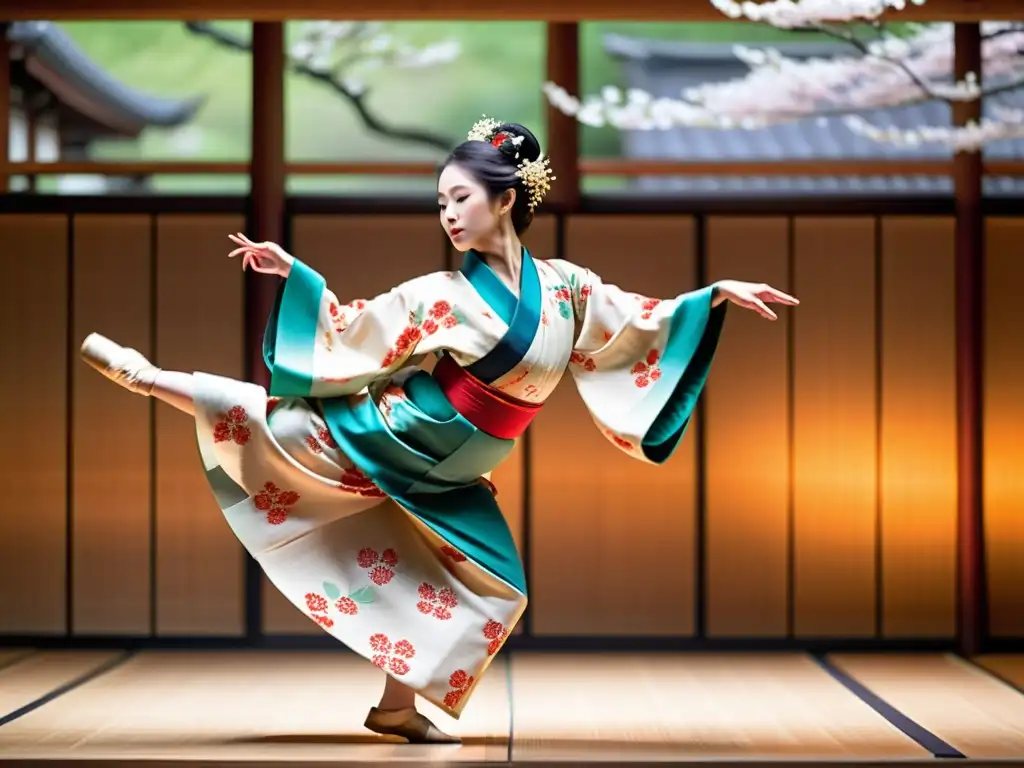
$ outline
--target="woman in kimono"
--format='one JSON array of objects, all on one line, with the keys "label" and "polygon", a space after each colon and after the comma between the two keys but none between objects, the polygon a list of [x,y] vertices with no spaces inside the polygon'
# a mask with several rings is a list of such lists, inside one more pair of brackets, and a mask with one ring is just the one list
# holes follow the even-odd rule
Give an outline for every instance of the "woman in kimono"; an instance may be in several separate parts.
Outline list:
[{"label": "woman in kimono", "polygon": [[[620,290],[583,267],[561,260],[537,260],[519,243],[552,179],[535,136],[523,126],[484,119],[443,164],[437,184],[441,226],[464,257],[460,270],[419,276],[375,298],[342,303],[314,270],[276,245],[231,235],[243,267],[284,278],[266,330],[263,353],[271,374],[269,389],[211,374],[163,371],[137,352],[94,333],[83,342],[82,357],[98,371],[135,393],[158,398],[195,417],[200,454],[210,486],[231,529],[278,589],[315,623],[386,673],[383,696],[365,720],[367,729],[417,742],[455,742],[415,709],[416,693],[458,719],[489,664],[520,618],[527,604],[525,574],[489,478],[568,370],[597,426],[612,447],[643,463],[664,463],[678,446],[707,376],[729,301],[776,319],[767,303],[796,304],[796,300],[766,285],[727,281],[660,301]],[[430,374],[417,366],[429,354],[439,358]]]}]

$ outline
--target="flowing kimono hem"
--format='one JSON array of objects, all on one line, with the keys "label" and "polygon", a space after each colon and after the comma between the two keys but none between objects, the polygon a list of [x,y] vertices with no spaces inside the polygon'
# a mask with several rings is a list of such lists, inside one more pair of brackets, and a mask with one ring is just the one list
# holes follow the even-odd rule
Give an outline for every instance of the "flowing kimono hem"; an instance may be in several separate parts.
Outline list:
[{"label": "flowing kimono hem", "polygon": [[[459,719],[484,673],[526,608],[527,598],[505,582],[510,612],[491,613],[493,608],[469,598],[458,603],[475,618],[450,635],[436,635],[444,639],[412,679],[374,662],[375,650],[367,650],[354,640],[355,626],[349,627],[328,607],[320,609],[322,615],[313,615],[306,586],[311,580],[296,576],[294,561],[272,562],[281,550],[317,533],[318,528],[282,530],[287,525],[264,525],[265,508],[257,499],[267,491],[243,486],[266,476],[265,467],[276,465],[277,490],[296,486],[286,478],[304,474],[306,482],[320,480],[328,494],[322,502],[308,484],[303,492],[314,504],[343,506],[346,497],[342,495],[337,502],[329,501],[338,489],[300,464],[277,443],[265,416],[268,399],[263,387],[197,372],[195,397],[197,445],[209,487],[236,538],[258,563],[269,581],[300,612],[343,645],[438,707],[453,719]],[[361,508],[352,514],[375,516],[377,507],[389,504],[417,521],[421,517],[398,500],[383,495],[364,499],[347,497]],[[492,615],[501,620],[502,633],[492,654],[486,640],[472,640]],[[388,609],[391,626],[412,626],[417,615],[414,603]],[[444,701],[452,693],[449,678],[456,667],[474,680],[457,694],[454,706]],[[242,433],[217,431],[224,424],[225,412],[237,408],[235,427],[245,428],[245,441],[235,440]],[[466,557],[458,566],[495,578],[487,570]],[[272,528],[279,540],[265,540],[258,531]],[[336,518],[324,518],[323,526],[346,522],[344,514]],[[415,641],[417,630],[391,629]],[[470,594],[478,594],[464,578],[453,574]],[[434,532],[440,541],[452,544],[441,532]],[[413,552],[411,563],[428,556]],[[332,570],[327,577],[335,582],[338,578]],[[338,635],[343,631],[352,637],[344,639]],[[343,579],[351,588],[356,584]],[[325,592],[330,601],[336,598]]]},{"label": "flowing kimono hem", "polygon": [[648,414],[652,408],[658,409],[641,438],[641,449],[645,460],[655,464],[664,464],[674,453],[682,439],[707,380],[723,327],[727,305],[723,303],[717,307],[711,308],[713,290],[708,287],[685,297],[673,313],[669,336],[661,361],[662,377],[655,385],[641,407]]}]

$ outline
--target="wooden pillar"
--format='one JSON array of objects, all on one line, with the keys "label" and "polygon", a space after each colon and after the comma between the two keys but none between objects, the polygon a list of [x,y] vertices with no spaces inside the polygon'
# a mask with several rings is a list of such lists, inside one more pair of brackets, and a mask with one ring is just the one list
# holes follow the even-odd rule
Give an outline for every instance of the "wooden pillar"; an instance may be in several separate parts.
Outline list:
[{"label": "wooden pillar", "polygon": [[9,22],[0,22],[0,154],[0,194],[6,194],[9,190],[10,177],[8,164],[10,159],[9,153],[10,133],[11,103],[10,45],[8,39]]},{"label": "wooden pillar", "polygon": [[[285,67],[283,22],[254,22],[252,33],[252,129],[248,234],[252,240],[283,243],[285,231],[284,84]],[[248,271],[245,280],[245,331],[246,373],[248,380],[269,388],[269,374],[262,357],[262,336],[280,281],[270,276]],[[250,642],[255,642],[262,634],[262,570],[254,559],[246,558],[246,633]]]},{"label": "wooden pillar", "polygon": [[[984,550],[983,514],[983,483],[982,396],[984,320],[983,312],[985,271],[984,220],[982,205],[983,158],[980,152],[957,152],[954,162],[955,211],[956,361],[958,436],[958,647],[963,655],[980,653],[983,638],[987,633],[987,593]],[[973,71],[981,81],[982,72],[980,24],[975,23],[955,23],[955,75],[958,81]],[[953,109],[954,124],[959,126],[981,119],[981,102],[959,102]]]},{"label": "wooden pillar", "polygon": [[[549,104],[547,108],[548,130],[547,153],[550,158],[552,170],[556,178],[549,193],[548,202],[551,208],[560,211],[574,210],[578,207],[580,198],[579,150],[579,124],[575,118],[569,117]],[[556,83],[571,93],[579,93],[579,32],[577,23],[547,23],[547,57],[546,80]]]},{"label": "wooden pillar", "polygon": [[[279,22],[254,22],[252,34],[252,133],[249,226],[249,236],[255,240],[282,243],[285,229],[284,215],[285,193],[284,120],[284,74],[285,70],[283,24]],[[249,379],[264,386],[269,386],[269,375],[262,358],[262,335],[278,286],[273,278],[250,271],[245,282],[246,300],[246,345]]]}]

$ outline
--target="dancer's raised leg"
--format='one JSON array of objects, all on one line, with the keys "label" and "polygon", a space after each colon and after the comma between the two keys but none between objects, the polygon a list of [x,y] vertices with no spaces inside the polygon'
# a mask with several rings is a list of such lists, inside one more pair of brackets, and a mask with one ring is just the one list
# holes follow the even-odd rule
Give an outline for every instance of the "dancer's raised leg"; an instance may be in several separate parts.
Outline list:
[{"label": "dancer's raised leg", "polygon": [[92,367],[108,378],[135,393],[155,397],[194,417],[192,374],[173,371],[165,371],[155,366],[143,355],[136,350],[124,347],[101,335],[93,333],[86,338],[81,348],[81,356]]}]

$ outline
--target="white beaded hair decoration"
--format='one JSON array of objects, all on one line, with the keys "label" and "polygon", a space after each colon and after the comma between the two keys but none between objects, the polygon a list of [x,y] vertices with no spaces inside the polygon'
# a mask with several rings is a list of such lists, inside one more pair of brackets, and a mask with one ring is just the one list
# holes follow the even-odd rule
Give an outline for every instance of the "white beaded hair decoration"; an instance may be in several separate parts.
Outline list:
[{"label": "white beaded hair decoration", "polygon": [[[517,176],[522,179],[527,189],[529,198],[528,203],[531,212],[539,205],[550,188],[550,182],[556,180],[550,168],[549,158],[542,156],[535,160],[521,160],[517,166]],[[485,116],[473,125],[467,135],[467,140],[487,142],[500,149],[508,141],[515,150],[514,159],[520,159],[518,148],[524,142],[524,137],[498,131],[501,122]]]}]

